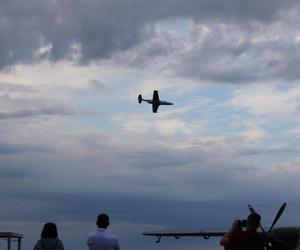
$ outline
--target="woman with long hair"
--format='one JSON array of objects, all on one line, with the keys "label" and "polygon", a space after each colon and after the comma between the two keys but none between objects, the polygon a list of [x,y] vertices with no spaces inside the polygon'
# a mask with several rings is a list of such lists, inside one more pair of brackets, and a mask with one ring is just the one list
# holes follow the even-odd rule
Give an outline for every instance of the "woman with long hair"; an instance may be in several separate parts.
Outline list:
[{"label": "woman with long hair", "polygon": [[58,238],[58,234],[56,225],[54,223],[50,222],[49,222],[45,224],[41,233],[41,239],[39,239],[34,247],[34,250],[64,250],[64,247],[62,241]]}]

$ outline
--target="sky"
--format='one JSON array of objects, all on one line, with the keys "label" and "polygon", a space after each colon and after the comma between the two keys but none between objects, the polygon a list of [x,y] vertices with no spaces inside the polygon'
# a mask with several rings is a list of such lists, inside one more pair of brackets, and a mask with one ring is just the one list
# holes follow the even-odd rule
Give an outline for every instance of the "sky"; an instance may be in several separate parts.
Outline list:
[{"label": "sky", "polygon": [[[88,233],[96,229],[95,221],[98,214],[104,212],[111,216],[110,231],[116,234],[123,250],[195,250],[219,250],[218,239],[205,240],[200,238],[163,239],[160,244],[155,244],[155,239],[142,236],[142,231],[169,230],[227,230],[235,218],[245,218],[249,213],[247,205],[251,204],[262,216],[262,226],[269,227],[281,203],[287,202],[287,207],[277,226],[300,225],[298,217],[300,179],[300,72],[298,68],[300,60],[300,5],[299,1],[263,0],[50,0],[0,0],[0,230],[24,233],[23,250],[31,250],[38,239],[44,222],[55,222],[66,249],[87,249],[86,238]],[[150,104],[136,102],[138,94],[150,99],[154,89],[159,90],[160,99],[173,102],[174,106],[160,106],[158,113],[153,114]]]}]

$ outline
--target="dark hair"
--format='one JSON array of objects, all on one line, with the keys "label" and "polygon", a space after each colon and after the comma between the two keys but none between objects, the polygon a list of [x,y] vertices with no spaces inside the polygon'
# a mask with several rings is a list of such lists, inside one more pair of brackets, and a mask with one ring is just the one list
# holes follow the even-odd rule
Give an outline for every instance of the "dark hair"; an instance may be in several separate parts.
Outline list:
[{"label": "dark hair", "polygon": [[57,238],[58,236],[57,228],[55,224],[50,222],[49,222],[45,224],[41,233],[41,238]]},{"label": "dark hair", "polygon": [[109,225],[109,216],[107,214],[103,213],[101,214],[99,214],[97,218],[97,223],[96,223],[99,228],[107,228]]},{"label": "dark hair", "polygon": [[247,224],[254,227],[259,227],[261,219],[261,216],[259,214],[255,213],[251,213],[247,218]]}]

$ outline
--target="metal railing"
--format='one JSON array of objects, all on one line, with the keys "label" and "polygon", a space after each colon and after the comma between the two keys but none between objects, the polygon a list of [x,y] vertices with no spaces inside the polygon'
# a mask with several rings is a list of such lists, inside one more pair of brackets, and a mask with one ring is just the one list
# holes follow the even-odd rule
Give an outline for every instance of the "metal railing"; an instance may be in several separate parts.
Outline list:
[{"label": "metal railing", "polygon": [[23,234],[16,233],[10,232],[0,232],[0,239],[7,241],[7,250],[11,250],[12,243],[13,241],[17,241],[17,249],[20,250],[21,250],[21,239],[23,238]]}]

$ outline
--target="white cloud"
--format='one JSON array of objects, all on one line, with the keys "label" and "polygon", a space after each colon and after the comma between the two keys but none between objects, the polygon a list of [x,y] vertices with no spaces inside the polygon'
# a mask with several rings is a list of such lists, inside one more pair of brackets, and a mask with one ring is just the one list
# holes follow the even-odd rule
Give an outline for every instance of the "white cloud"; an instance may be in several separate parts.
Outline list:
[{"label": "white cloud", "polygon": [[261,83],[259,84],[251,85],[241,89],[234,91],[234,95],[230,102],[235,107],[239,109],[245,110],[251,113],[252,115],[260,117],[268,117],[272,118],[279,119],[285,118],[298,113],[299,106],[298,104],[298,100],[300,97],[300,87],[292,87],[288,89],[281,89],[272,84]]},{"label": "white cloud", "polygon": [[155,127],[158,131],[160,133],[163,135],[171,135],[177,133],[185,133],[189,134],[190,132],[188,127],[186,123],[183,121],[172,119],[174,120],[169,119],[171,120],[160,120],[156,122]]},{"label": "white cloud", "polygon": [[267,137],[267,133],[261,129],[257,128],[259,129],[252,129],[244,131],[240,133],[241,139],[245,141],[247,143],[258,143],[260,142]]},{"label": "white cloud", "polygon": [[19,64],[14,67],[11,71],[4,71],[0,72],[0,78],[2,82],[14,83],[29,86],[35,86],[41,89],[44,87],[48,89],[48,88],[52,88],[53,90],[57,90],[67,86],[69,87],[76,88],[85,87],[90,84],[90,81],[94,79],[103,79],[104,82],[108,82],[106,80],[114,71],[110,65],[102,65],[92,64],[88,66],[83,66],[77,65],[71,62],[65,61],[61,61],[56,63],[52,63],[46,60],[37,63],[32,65],[24,64]]},{"label": "white cloud", "polygon": [[[273,175],[278,176],[279,178],[283,178],[286,180],[284,181],[293,180],[295,183],[298,178],[300,174],[300,158],[296,158],[291,160],[283,162],[279,162],[273,165],[271,169],[271,173],[273,173]],[[276,175],[280,173],[282,173],[282,175]]]}]

